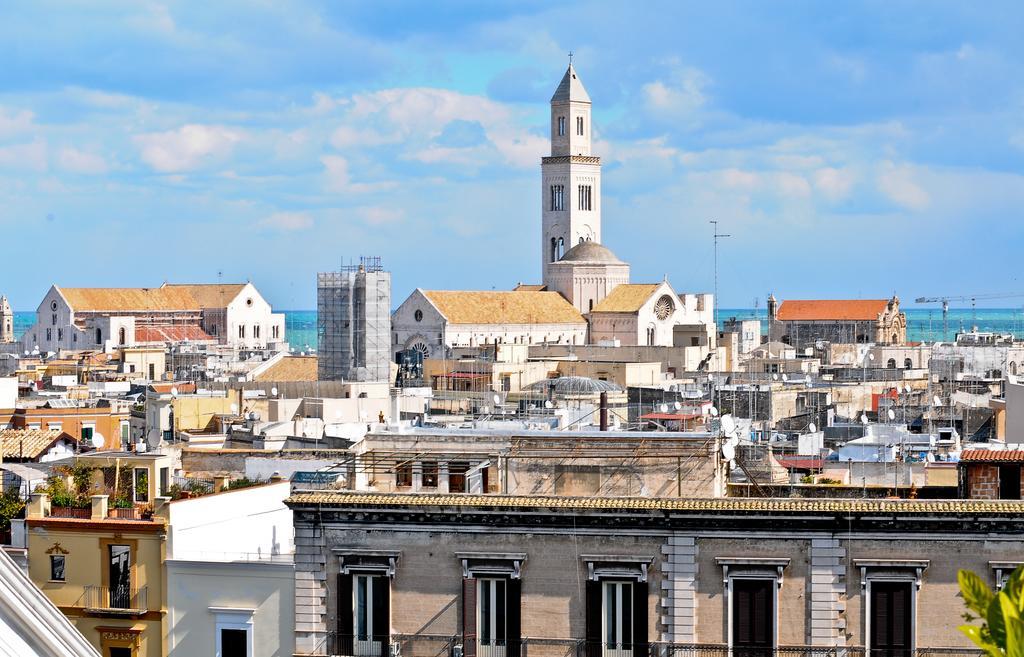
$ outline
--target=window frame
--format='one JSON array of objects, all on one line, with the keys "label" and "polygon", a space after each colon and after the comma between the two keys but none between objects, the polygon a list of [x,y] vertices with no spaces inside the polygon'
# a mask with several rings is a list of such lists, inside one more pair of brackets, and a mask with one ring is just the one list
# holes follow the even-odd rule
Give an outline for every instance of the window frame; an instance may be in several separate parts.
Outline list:
[{"label": "window frame", "polygon": [[917,615],[917,594],[921,587],[923,572],[930,565],[930,560],[895,560],[873,559],[853,559],[854,566],[860,569],[861,579],[863,634],[863,644],[866,650],[871,650],[871,586],[872,582],[907,582],[910,587],[910,645],[908,651],[913,652],[917,647],[918,620]]},{"label": "window frame", "polygon": [[733,581],[737,579],[756,580],[774,580],[772,614],[772,648],[778,648],[779,593],[784,583],[784,572],[792,560],[784,557],[716,557],[716,564],[722,568],[723,584],[723,591],[726,597],[727,614],[726,625],[727,648],[732,651],[735,631]]},{"label": "window frame", "polygon": [[[66,583],[67,569],[67,555],[63,554],[49,554],[50,568],[50,575],[49,582],[62,583]],[[55,577],[55,572],[54,565],[57,560],[60,560],[61,577]]]},{"label": "window frame", "polygon": [[247,657],[253,657],[255,653],[254,644],[254,626],[253,617],[256,610],[224,607],[210,607],[209,611],[215,615],[215,657],[223,657],[222,630],[241,630],[246,632],[246,643]]}]

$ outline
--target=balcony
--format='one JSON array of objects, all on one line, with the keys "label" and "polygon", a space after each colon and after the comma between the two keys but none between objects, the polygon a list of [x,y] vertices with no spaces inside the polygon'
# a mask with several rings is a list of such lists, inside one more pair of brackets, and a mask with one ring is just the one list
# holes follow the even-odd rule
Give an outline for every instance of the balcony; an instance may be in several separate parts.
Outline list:
[{"label": "balcony", "polygon": [[114,616],[139,616],[147,613],[147,586],[137,589],[124,586],[107,587],[103,586],[86,586],[84,595],[85,605],[85,610],[90,613]]},{"label": "balcony", "polygon": [[[512,644],[497,646],[477,646],[475,653],[478,657],[982,657],[983,652],[969,648],[934,647],[911,650],[881,650],[869,651],[860,646],[839,647],[817,646],[781,646],[773,648],[731,647],[721,644],[684,644],[657,642],[609,645],[573,639],[524,638]],[[462,636],[426,635],[392,635],[388,637],[373,637],[374,641],[358,641],[351,635],[328,632],[305,637],[297,637],[295,656],[340,657],[461,657],[465,653]]]}]

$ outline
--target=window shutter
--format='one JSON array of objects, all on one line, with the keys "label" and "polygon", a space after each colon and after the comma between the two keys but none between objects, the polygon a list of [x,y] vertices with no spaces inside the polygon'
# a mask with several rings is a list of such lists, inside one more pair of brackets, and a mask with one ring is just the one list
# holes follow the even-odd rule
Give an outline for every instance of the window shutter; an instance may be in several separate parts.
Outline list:
[{"label": "window shutter", "polygon": [[507,657],[519,657],[521,653],[521,580],[509,578],[506,584],[506,622],[507,644]]},{"label": "window shutter", "polygon": [[633,639],[633,657],[642,657],[647,654],[649,649],[648,638],[648,582],[637,582],[632,583],[633,599],[632,603],[633,619],[632,625]]},{"label": "window shutter", "polygon": [[464,657],[476,657],[477,647],[477,637],[476,616],[477,608],[476,591],[477,580],[473,578],[463,578],[463,651]]},{"label": "window shutter", "polygon": [[601,582],[589,580],[586,583],[586,615],[585,632],[586,646],[585,657],[596,657],[601,654],[602,600],[602,589]]},{"label": "window shutter", "polygon": [[372,578],[373,606],[373,626],[371,630],[375,641],[380,641],[382,655],[388,655],[388,645],[390,641],[390,582],[387,576],[376,576]]},{"label": "window shutter", "polygon": [[353,576],[349,574],[340,574],[338,581],[338,621],[337,630],[339,635],[337,649],[342,654],[352,654],[354,629],[353,623],[354,619],[353,608]]}]

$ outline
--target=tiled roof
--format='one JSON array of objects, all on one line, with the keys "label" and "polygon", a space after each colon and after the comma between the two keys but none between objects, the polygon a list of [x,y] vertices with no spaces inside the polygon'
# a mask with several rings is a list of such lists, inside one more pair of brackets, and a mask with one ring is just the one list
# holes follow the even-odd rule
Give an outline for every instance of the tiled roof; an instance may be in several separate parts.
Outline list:
[{"label": "tiled roof", "polygon": [[576,309],[557,292],[540,291],[429,291],[423,290],[424,294],[451,324],[585,324],[585,320]]},{"label": "tiled roof", "polygon": [[163,326],[136,326],[135,331],[135,342],[140,343],[196,341],[194,342],[216,342],[215,338],[203,331],[201,327],[194,325],[167,325]]},{"label": "tiled roof", "polygon": [[960,457],[960,461],[989,462],[1024,462],[1024,450],[988,450],[975,449],[971,450],[963,450]]},{"label": "tiled roof", "polygon": [[188,291],[169,287],[159,288],[57,288],[74,311],[170,311],[197,310],[201,307]]},{"label": "tiled roof", "polygon": [[286,502],[295,506],[316,505],[364,507],[397,506],[430,507],[474,507],[536,509],[648,510],[653,511],[783,513],[893,513],[916,514],[1004,513],[1024,514],[1024,501],[996,500],[916,500],[793,498],[709,498],[705,499],[659,498],[584,498],[580,497],[411,494],[394,493],[388,494],[319,491],[292,495]]},{"label": "tiled roof", "polygon": [[181,290],[190,294],[201,308],[221,308],[225,307],[238,296],[246,284],[242,283],[222,284],[165,284],[161,287],[164,289]]},{"label": "tiled roof", "polygon": [[255,377],[255,381],[272,381],[276,382],[299,381],[307,381],[314,382],[318,380],[318,358],[314,356],[286,356],[263,372]]},{"label": "tiled roof", "polygon": [[170,394],[172,389],[176,389],[181,394],[191,394],[196,392],[196,386],[194,382],[178,381],[180,382],[156,383],[151,383],[149,387],[152,391],[161,394]]},{"label": "tiled roof", "polygon": [[777,313],[777,319],[781,321],[802,321],[825,320],[843,321],[858,320],[876,320],[879,314],[885,312],[889,300],[880,300],[787,300],[782,303]]},{"label": "tiled roof", "polygon": [[630,313],[638,311],[648,299],[652,296],[659,286],[655,284],[620,284],[614,288],[610,294],[593,307],[592,312],[615,312]]},{"label": "tiled roof", "polygon": [[35,459],[44,454],[62,436],[72,442],[76,442],[74,438],[58,429],[5,429],[0,431],[0,450],[4,459],[16,459],[20,458]]},{"label": "tiled roof", "polygon": [[546,285],[540,284],[528,284],[520,283],[516,285],[513,291],[521,292],[524,291],[546,291]]}]

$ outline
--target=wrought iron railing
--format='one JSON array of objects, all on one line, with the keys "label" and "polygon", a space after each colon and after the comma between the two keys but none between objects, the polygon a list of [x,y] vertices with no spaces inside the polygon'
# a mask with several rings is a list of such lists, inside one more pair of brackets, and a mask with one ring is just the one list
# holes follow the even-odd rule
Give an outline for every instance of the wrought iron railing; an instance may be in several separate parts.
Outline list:
[{"label": "wrought iron railing", "polygon": [[135,588],[127,586],[90,586],[85,586],[85,609],[90,612],[99,613],[134,615],[144,614],[147,610],[147,587]]}]

